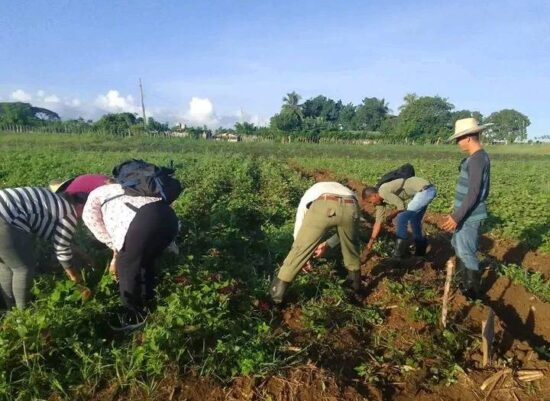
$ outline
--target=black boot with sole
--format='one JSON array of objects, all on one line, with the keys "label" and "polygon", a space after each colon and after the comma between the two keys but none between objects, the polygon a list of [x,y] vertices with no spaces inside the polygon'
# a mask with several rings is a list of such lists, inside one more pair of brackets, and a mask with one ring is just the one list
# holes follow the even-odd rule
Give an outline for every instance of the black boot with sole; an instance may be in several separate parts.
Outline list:
[{"label": "black boot with sole", "polygon": [[408,245],[409,247],[409,242],[407,239],[397,238],[394,251],[392,255],[392,259],[396,259],[399,260],[407,258],[410,256],[409,250]]},{"label": "black boot with sole", "polygon": [[275,305],[280,305],[283,301],[284,295],[289,284],[289,283],[279,279],[278,277],[274,277],[271,283],[270,289],[270,293],[272,301]]},{"label": "black boot with sole", "polygon": [[345,284],[352,290],[350,296],[350,301],[353,303],[361,304],[363,300],[363,294],[361,290],[362,289],[361,280],[361,270],[353,271],[348,271],[347,279]]},{"label": "black boot with sole", "polygon": [[464,272],[463,287],[462,292],[464,296],[470,300],[477,300],[481,298],[481,272],[478,270],[473,270],[465,268]]}]

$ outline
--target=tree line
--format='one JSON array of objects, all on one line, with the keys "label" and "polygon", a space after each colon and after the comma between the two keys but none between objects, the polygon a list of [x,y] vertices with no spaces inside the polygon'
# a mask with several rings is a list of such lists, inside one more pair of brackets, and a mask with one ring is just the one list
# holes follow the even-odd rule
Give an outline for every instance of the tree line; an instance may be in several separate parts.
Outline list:
[{"label": "tree line", "polygon": [[413,93],[405,95],[403,104],[399,108],[397,114],[393,114],[385,100],[374,97],[365,97],[359,105],[351,103],[345,104],[340,100],[336,101],[321,95],[305,100],[302,104],[300,95],[292,91],[284,97],[280,111],[270,119],[270,128],[289,134],[323,136],[338,136],[349,137],[351,133],[362,135],[366,138],[392,138],[398,141],[437,142],[448,138],[451,134],[456,120],[468,117],[474,117],[481,123],[495,123],[486,135],[490,140],[503,141],[510,143],[527,139],[527,128],[530,124],[529,118],[516,110],[506,109],[494,112],[486,117],[476,110],[456,110],[454,105],[447,99],[439,96],[419,96]]},{"label": "tree line", "polygon": [[[374,97],[365,97],[360,104],[346,103],[320,95],[303,101],[300,95],[293,91],[284,97],[279,111],[271,117],[269,126],[265,127],[256,126],[247,122],[239,122],[230,128],[219,128],[217,132],[232,132],[244,136],[256,136],[270,138],[307,139],[313,141],[332,139],[353,140],[378,140],[396,142],[434,143],[442,141],[451,135],[456,119],[474,117],[481,123],[491,123],[495,124],[486,132],[486,138],[492,141],[501,141],[509,143],[527,140],[527,128],[530,124],[529,118],[518,111],[511,109],[502,109],[484,117],[478,110],[456,110],[454,105],[447,99],[439,96],[419,96],[413,93],[405,95],[403,103],[394,114],[385,100]],[[175,128],[149,117],[145,124],[143,119],[132,113],[113,113],[105,114],[96,121],[80,119],[68,120],[61,120],[55,112],[20,102],[2,102],[0,106],[0,126],[19,125],[45,127],[63,132],[106,132],[118,135],[130,135],[148,133],[167,133]],[[209,132],[208,127],[185,127],[185,131],[192,137],[200,137],[205,131]]]}]

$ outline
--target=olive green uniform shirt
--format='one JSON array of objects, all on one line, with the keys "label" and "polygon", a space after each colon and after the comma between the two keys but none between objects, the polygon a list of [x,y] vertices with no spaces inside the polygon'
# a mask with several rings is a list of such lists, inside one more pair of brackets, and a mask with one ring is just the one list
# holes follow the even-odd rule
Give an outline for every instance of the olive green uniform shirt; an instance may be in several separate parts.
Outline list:
[{"label": "olive green uniform shirt", "polygon": [[405,180],[401,178],[386,183],[380,186],[378,193],[385,202],[381,205],[376,206],[375,215],[376,222],[383,222],[386,218],[386,211],[388,207],[394,207],[399,211],[405,210],[407,201],[413,198],[416,193],[421,191],[426,186],[430,185],[430,182],[423,178],[414,176]]}]

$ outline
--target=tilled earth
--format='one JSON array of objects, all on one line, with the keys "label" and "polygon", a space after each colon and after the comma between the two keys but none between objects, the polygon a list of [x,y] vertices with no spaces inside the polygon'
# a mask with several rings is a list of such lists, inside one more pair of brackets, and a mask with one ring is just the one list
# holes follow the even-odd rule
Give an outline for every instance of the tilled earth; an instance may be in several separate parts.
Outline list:
[{"label": "tilled earth", "polygon": [[[358,377],[353,368],[362,363],[368,363],[367,333],[359,331],[355,326],[335,329],[324,338],[324,346],[310,349],[311,362],[288,368],[284,373],[265,378],[239,377],[225,384],[210,378],[203,378],[191,373],[184,376],[170,375],[158,385],[158,391],[153,398],[144,396],[138,389],[115,393],[105,389],[96,399],[218,400],[271,400],[275,401],[344,400],[432,400],[475,401],[479,400],[512,401],[550,400],[550,361],[544,357],[547,353],[536,351],[543,349],[550,350],[550,304],[541,301],[505,277],[499,277],[488,269],[484,274],[485,298],[480,303],[469,303],[458,291],[452,291],[449,316],[450,323],[470,332],[472,336],[480,336],[482,321],[489,315],[489,308],[493,309],[496,315],[494,354],[492,366],[481,368],[482,355],[479,347],[458,356],[456,362],[463,370],[457,374],[457,381],[449,385],[427,383],[429,372],[425,369],[413,372],[398,382],[367,382]],[[425,322],[415,320],[393,299],[386,278],[404,282],[421,279],[434,285],[438,294],[442,294],[445,274],[444,265],[451,251],[446,239],[432,236],[430,250],[425,261],[412,259],[399,269],[393,269],[383,258],[373,257],[362,269],[363,282],[366,294],[364,304],[385,304],[386,312],[383,324],[372,330],[389,330],[398,334],[395,346],[409,346],[420,340],[430,338],[430,329]],[[292,332],[292,343],[297,351],[315,342],[304,326],[302,310],[299,304],[289,304],[281,311],[276,329]],[[515,373],[521,369],[541,370],[544,375],[543,379],[532,382],[521,382]],[[507,367],[512,372],[504,374],[490,391],[479,389],[483,382]],[[396,367],[388,366],[388,375]]]},{"label": "tilled earth", "polygon": [[[153,397],[142,394],[139,389],[131,389],[121,393],[108,388],[96,396],[97,400],[118,400],[143,399],[204,401],[231,400],[308,401],[328,400],[423,401],[529,401],[550,400],[550,303],[544,302],[507,278],[499,276],[488,268],[483,277],[486,295],[481,302],[470,303],[458,292],[453,290],[450,297],[449,324],[468,333],[480,343],[481,324],[492,308],[496,316],[493,360],[489,367],[482,367],[482,355],[479,345],[456,356],[456,363],[459,368],[455,382],[434,384],[427,379],[434,373],[425,368],[413,370],[407,375],[395,375],[396,366],[388,362],[377,374],[403,378],[399,380],[364,381],[356,374],[355,369],[360,364],[368,364],[372,354],[368,351],[371,333],[360,330],[355,326],[336,328],[323,338],[323,347],[319,345],[304,326],[304,318],[300,304],[291,303],[282,309],[274,330],[284,330],[291,333],[292,345],[296,352],[308,346],[311,360],[307,363],[287,368],[284,373],[265,378],[239,377],[228,383],[221,383],[212,378],[203,378],[192,372],[184,376],[168,375],[158,386],[158,391]],[[396,269],[380,257],[371,258],[362,268],[365,297],[364,305],[374,304],[383,305],[385,315],[383,324],[372,329],[382,335],[387,331],[395,335],[394,347],[409,347],[420,341],[431,339],[430,326],[420,320],[413,319],[388,287],[388,279],[404,282],[421,280],[434,286],[438,303],[443,290],[446,262],[453,254],[448,235],[438,229],[445,216],[428,213],[426,220],[430,233],[430,248],[425,260],[412,259]],[[517,263],[550,279],[550,255],[529,250],[520,243],[483,236],[480,249],[484,256],[503,263]],[[522,382],[517,375],[518,370],[537,370],[543,373],[543,378],[532,382]],[[331,172],[320,170],[312,174],[317,181],[332,180]],[[480,388],[484,381],[499,372],[503,373],[494,385]],[[351,180],[347,184],[359,191],[362,183]]]}]

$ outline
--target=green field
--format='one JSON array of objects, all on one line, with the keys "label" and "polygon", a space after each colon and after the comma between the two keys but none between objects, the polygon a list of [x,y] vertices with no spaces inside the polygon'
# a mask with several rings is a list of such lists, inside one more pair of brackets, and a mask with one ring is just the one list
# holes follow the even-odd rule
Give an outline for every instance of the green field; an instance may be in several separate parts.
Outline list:
[{"label": "green field", "polygon": [[[350,178],[372,184],[385,172],[405,162],[411,162],[417,170],[417,175],[425,177],[436,184],[439,193],[429,209],[434,212],[446,213],[450,210],[459,162],[464,156],[453,146],[426,145],[422,146],[398,145],[336,145],[253,143],[225,143],[176,139],[128,138],[116,140],[110,137],[70,135],[60,136],[35,134],[28,135],[22,140],[20,135],[3,135],[0,139],[0,150],[3,156],[0,166],[0,186],[45,184],[50,180],[90,171],[109,173],[113,165],[128,157],[140,157],[162,162],[173,159],[191,168],[195,159],[203,156],[224,158],[228,155],[236,155],[257,160],[271,160],[277,163],[293,162],[307,170],[326,169],[333,173],[336,179],[344,180]],[[492,161],[491,194],[489,201],[491,215],[485,230],[497,237],[513,240],[520,240],[534,250],[550,251],[550,236],[547,228],[550,223],[550,145],[487,146]]]},{"label": "green field", "polygon": [[[309,362],[326,368],[339,380],[375,386],[385,393],[399,381],[416,380],[419,387],[434,389],[455,383],[469,356],[479,345],[470,328],[453,323],[446,330],[438,326],[440,276],[427,283],[420,270],[402,279],[391,277],[383,279],[386,290],[378,302],[359,306],[349,302],[335,269],[342,268],[332,254],[311,275],[300,275],[289,291],[289,300],[301,309],[300,331],[283,329],[279,315],[262,307],[270,276],[289,251],[296,207],[304,190],[314,182],[303,171],[328,170],[337,179],[353,179],[372,184],[380,174],[405,162],[412,162],[420,175],[434,182],[440,192],[430,211],[444,213],[450,209],[461,154],[452,146],[370,146],[252,143],[220,143],[177,139],[125,138],[67,135],[26,135],[0,134],[0,187],[47,184],[51,180],[86,173],[109,173],[114,165],[128,158],[141,158],[164,165],[172,159],[186,190],[174,206],[183,227],[178,240],[180,255],[163,257],[156,309],[142,332],[127,336],[114,335],[107,327],[108,315],[118,309],[117,289],[104,269],[110,255],[82,228],[76,242],[94,257],[94,264],[85,268],[85,276],[95,295],[83,304],[76,287],[64,278],[44,243],[38,245],[42,251],[40,274],[32,290],[36,300],[25,310],[8,312],[0,323],[0,399],[130,399],[137,396],[152,400],[162,394],[162,380],[169,375],[193,375],[210,377],[223,386],[238,376],[267,377]],[[524,242],[530,249],[550,253],[550,146],[512,146],[487,148],[493,163],[488,231],[493,237]],[[403,332],[385,325],[391,315],[388,305],[398,305],[407,319],[426,329],[409,342],[402,341]],[[360,339],[344,364],[326,362],[342,353],[335,339],[348,328]],[[379,257],[387,253],[389,241],[381,241],[376,250]],[[539,277],[535,283],[547,293],[549,284]],[[549,356],[550,350],[540,349],[538,354]]]}]

